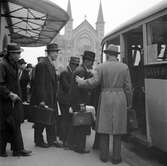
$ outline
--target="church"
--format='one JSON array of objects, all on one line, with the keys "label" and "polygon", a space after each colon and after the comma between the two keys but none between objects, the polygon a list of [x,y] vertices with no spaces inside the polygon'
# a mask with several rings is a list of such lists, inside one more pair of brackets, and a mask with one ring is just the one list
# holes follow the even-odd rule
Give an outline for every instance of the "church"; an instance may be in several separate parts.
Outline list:
[{"label": "church", "polygon": [[82,23],[75,28],[73,28],[73,23],[72,10],[70,0],[68,2],[67,8],[67,12],[69,16],[69,20],[65,26],[64,34],[63,35],[59,34],[55,37],[54,42],[58,44],[61,50],[58,57],[57,62],[58,65],[65,66],[67,65],[71,56],[75,56],[80,57],[81,61],[82,59],[82,55],[85,49],[86,50],[92,51],[96,53],[95,63],[93,64],[99,64],[101,60],[100,55],[101,57],[101,41],[104,36],[104,22],[102,6],[101,1],[100,2],[97,18],[96,25],[96,29],[88,22],[86,18],[85,19]]}]

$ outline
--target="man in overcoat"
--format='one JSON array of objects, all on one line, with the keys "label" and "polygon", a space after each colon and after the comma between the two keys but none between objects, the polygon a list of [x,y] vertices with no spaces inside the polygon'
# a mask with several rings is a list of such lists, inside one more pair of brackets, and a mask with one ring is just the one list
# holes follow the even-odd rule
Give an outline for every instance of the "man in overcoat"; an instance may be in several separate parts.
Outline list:
[{"label": "man in overcoat", "polygon": [[[52,44],[48,44],[45,51],[47,52],[47,56],[40,62],[36,65],[35,70],[35,75],[33,79],[32,91],[30,103],[32,105],[46,105],[49,107],[54,109],[54,116],[55,124],[51,125],[44,125],[39,123],[35,123],[34,128],[34,139],[35,145],[41,147],[46,148],[50,146],[58,146],[58,144],[56,141],[56,128],[55,130],[56,124],[56,119],[58,115],[57,102],[57,95],[58,81],[56,71],[53,63],[57,58],[59,49],[57,44],[55,43],[50,43]],[[46,129],[47,144],[45,143],[43,138],[43,134],[42,134],[44,129]]]},{"label": "man in overcoat", "polygon": [[[73,83],[71,93],[71,102],[72,108],[74,112],[78,112],[79,106],[81,104],[83,104],[90,105],[91,97],[92,90],[79,87],[78,86],[75,80],[75,77],[78,76],[83,77],[81,78],[87,79],[93,76],[91,71],[95,58],[95,53],[91,51],[89,51],[85,50],[82,59],[83,61],[81,65],[77,67],[75,71],[74,70]],[[85,153],[89,152],[85,149],[86,143],[86,135],[90,134],[90,127],[88,126],[79,126],[75,127],[75,146],[74,150],[77,152],[81,153]]]},{"label": "man in overcoat", "polygon": [[59,90],[58,99],[61,112],[62,118],[61,117],[60,128],[60,136],[63,142],[64,146],[67,146],[67,139],[71,123],[72,117],[70,111],[69,113],[69,109],[71,105],[71,91],[73,79],[73,73],[76,68],[79,64],[80,62],[80,58],[78,57],[70,57],[69,65],[67,66],[65,70],[60,73],[59,82]]},{"label": "man in overcoat", "polygon": [[0,133],[1,137],[0,148],[0,156],[5,157],[7,156],[6,150],[6,146],[7,142],[11,142],[11,148],[13,151],[13,156],[28,156],[31,152],[24,149],[24,146],[21,131],[20,124],[24,121],[24,117],[21,98],[20,86],[18,76],[18,68],[17,63],[20,57],[21,49],[18,45],[11,45],[11,44],[7,46],[7,53],[4,57],[0,63]]},{"label": "man in overcoat", "polygon": [[121,135],[127,133],[127,110],[131,105],[132,99],[131,85],[131,81],[128,66],[125,64],[121,63],[117,60],[117,56],[119,52],[117,47],[113,45],[109,45],[107,49],[103,51],[106,55],[108,61],[98,66],[96,72],[92,78],[85,80],[81,78],[77,77],[76,79],[79,87],[83,87],[88,88],[96,86],[100,84],[101,86],[101,94],[98,109],[97,115],[96,130],[100,135],[100,159],[104,162],[108,162],[109,148],[109,135],[113,135],[113,146],[112,163],[116,164],[121,162]]},{"label": "man in overcoat", "polygon": [[27,91],[27,86],[30,81],[30,77],[29,72],[26,67],[26,63],[24,59],[20,59],[18,63],[19,63],[19,78],[21,90],[22,100],[23,102],[27,101],[28,97],[27,94],[28,96]]}]

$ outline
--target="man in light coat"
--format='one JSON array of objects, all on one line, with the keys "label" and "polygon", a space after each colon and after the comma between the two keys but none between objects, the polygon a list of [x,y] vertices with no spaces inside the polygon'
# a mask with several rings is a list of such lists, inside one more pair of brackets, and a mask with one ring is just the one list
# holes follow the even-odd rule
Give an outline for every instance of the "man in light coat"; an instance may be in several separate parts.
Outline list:
[{"label": "man in light coat", "polygon": [[121,63],[117,60],[117,56],[119,53],[117,47],[113,45],[109,45],[107,49],[103,51],[107,57],[107,62],[104,63],[98,66],[95,73],[93,77],[85,80],[79,77],[76,77],[76,81],[78,82],[78,86],[87,88],[91,88],[100,84],[101,86],[101,94],[97,113],[96,130],[100,135],[100,159],[104,162],[108,162],[109,148],[109,135],[113,135],[113,148],[112,161],[115,165],[121,162],[121,135],[127,133],[127,110],[131,105],[131,81],[128,66],[125,64]]}]

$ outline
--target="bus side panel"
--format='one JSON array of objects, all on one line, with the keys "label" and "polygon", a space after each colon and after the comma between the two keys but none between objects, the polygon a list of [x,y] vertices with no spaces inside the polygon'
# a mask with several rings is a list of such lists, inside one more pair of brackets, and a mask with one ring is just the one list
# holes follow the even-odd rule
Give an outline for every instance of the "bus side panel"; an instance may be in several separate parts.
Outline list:
[{"label": "bus side panel", "polygon": [[145,83],[146,101],[148,114],[150,134],[152,142],[152,145],[162,150],[167,152],[167,80],[165,79],[145,79]]}]

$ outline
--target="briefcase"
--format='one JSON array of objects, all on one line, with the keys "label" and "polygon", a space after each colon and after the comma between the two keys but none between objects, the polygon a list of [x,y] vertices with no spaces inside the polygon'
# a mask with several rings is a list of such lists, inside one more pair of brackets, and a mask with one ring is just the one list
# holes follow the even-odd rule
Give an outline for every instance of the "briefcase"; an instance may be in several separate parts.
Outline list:
[{"label": "briefcase", "polygon": [[73,117],[73,126],[91,126],[93,124],[93,120],[92,113],[90,112],[78,112],[74,114]]},{"label": "briefcase", "polygon": [[31,122],[36,123],[40,123],[46,125],[53,125],[55,122],[56,117],[55,115],[55,111],[51,108],[50,107],[38,106],[34,105],[36,106],[30,106],[30,108],[28,112],[28,121]]}]

